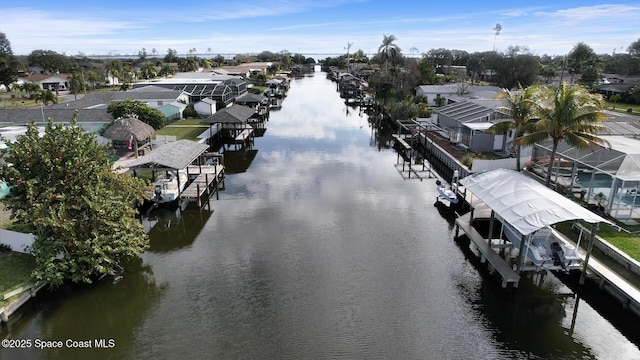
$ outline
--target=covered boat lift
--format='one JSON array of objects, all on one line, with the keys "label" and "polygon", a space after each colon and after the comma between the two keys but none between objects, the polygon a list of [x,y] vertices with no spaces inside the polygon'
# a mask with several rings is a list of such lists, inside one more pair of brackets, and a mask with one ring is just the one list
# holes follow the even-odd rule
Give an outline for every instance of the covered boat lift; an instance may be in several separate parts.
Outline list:
[{"label": "covered boat lift", "polygon": [[601,222],[613,225],[611,222],[592,212],[560,194],[550,189],[531,178],[518,172],[504,169],[497,169],[470,175],[459,181],[471,195],[469,203],[474,204],[473,197],[475,196],[490,209],[489,239],[483,239],[470,225],[473,221],[474,208],[469,215],[456,220],[456,237],[461,227],[477,246],[482,255],[491,262],[493,267],[500,272],[503,278],[503,288],[507,282],[512,282],[517,286],[518,278],[508,271],[508,264],[493,249],[490,242],[492,237],[494,218],[498,216],[518,231],[522,236],[515,271],[517,276],[522,270],[526,257],[524,249],[525,241],[524,237],[540,229],[562,222],[570,220],[582,220],[592,225],[587,250],[584,260],[581,281],[584,282],[587,268],[593,245],[596,230]]}]

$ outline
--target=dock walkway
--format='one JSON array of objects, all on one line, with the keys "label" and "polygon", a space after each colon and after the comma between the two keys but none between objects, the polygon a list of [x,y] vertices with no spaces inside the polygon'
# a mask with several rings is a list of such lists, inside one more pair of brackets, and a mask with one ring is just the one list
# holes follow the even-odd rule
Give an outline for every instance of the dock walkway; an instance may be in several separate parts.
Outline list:
[{"label": "dock walkway", "polygon": [[[598,277],[596,282],[599,284],[600,289],[605,289],[612,295],[622,302],[624,308],[630,309],[640,317],[640,291],[623,278],[617,273],[602,263],[593,256],[589,257],[587,276],[590,278]],[[584,262],[585,259],[585,254],[579,250],[579,255]]]},{"label": "dock walkway", "polygon": [[513,287],[517,287],[520,279],[520,277],[498,253],[496,253],[487,240],[474,229],[470,223],[470,213],[456,219],[456,226],[463,231],[474,244],[481,254],[481,262],[488,261],[492,268],[496,270],[502,278],[502,287],[507,287],[508,283],[512,283]]},{"label": "dock walkway", "polygon": [[209,198],[214,192],[218,197],[219,184],[224,182],[224,165],[204,165],[202,166],[192,165],[187,167],[187,173],[190,175],[197,175],[195,179],[184,189],[180,195],[181,198],[187,200],[195,200],[198,204],[198,206],[202,206],[202,200],[206,194]]}]

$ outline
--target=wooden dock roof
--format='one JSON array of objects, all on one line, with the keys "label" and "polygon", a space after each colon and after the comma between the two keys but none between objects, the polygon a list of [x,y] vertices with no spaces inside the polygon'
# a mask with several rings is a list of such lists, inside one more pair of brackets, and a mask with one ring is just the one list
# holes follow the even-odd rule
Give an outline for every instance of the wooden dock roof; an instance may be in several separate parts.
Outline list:
[{"label": "wooden dock roof", "polygon": [[201,122],[204,124],[213,124],[217,123],[226,124],[244,124],[255,114],[255,110],[253,108],[246,106],[234,104],[232,106],[219,110],[206,119]]},{"label": "wooden dock roof", "polygon": [[160,169],[179,170],[184,169],[191,164],[201,155],[206,152],[209,146],[205,144],[198,143],[190,140],[183,139],[175,142],[171,142],[160,146],[146,155],[132,162],[129,166],[130,169]]}]

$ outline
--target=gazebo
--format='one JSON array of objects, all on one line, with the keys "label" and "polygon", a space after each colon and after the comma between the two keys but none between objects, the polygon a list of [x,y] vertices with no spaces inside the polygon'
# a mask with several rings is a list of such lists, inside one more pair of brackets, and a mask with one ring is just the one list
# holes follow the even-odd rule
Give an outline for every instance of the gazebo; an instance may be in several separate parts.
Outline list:
[{"label": "gazebo", "polygon": [[148,147],[149,151],[152,149],[151,138],[155,133],[155,129],[151,126],[135,118],[121,118],[114,121],[114,122],[105,132],[104,136],[112,141],[112,145],[115,150],[125,150],[134,151],[136,158],[139,156],[140,152],[144,153]]}]

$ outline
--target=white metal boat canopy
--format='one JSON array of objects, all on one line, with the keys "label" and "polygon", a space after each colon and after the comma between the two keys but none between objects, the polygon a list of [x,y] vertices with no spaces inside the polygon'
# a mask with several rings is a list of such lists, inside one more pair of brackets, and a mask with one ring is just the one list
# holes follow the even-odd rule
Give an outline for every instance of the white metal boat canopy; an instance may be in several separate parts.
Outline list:
[{"label": "white metal boat canopy", "polygon": [[529,177],[512,170],[502,169],[496,169],[468,176],[459,181],[464,187],[482,201],[498,215],[524,235],[529,234],[537,230],[563,221],[581,219],[589,223],[595,223],[602,222],[612,224],[611,222],[585,208]]}]

